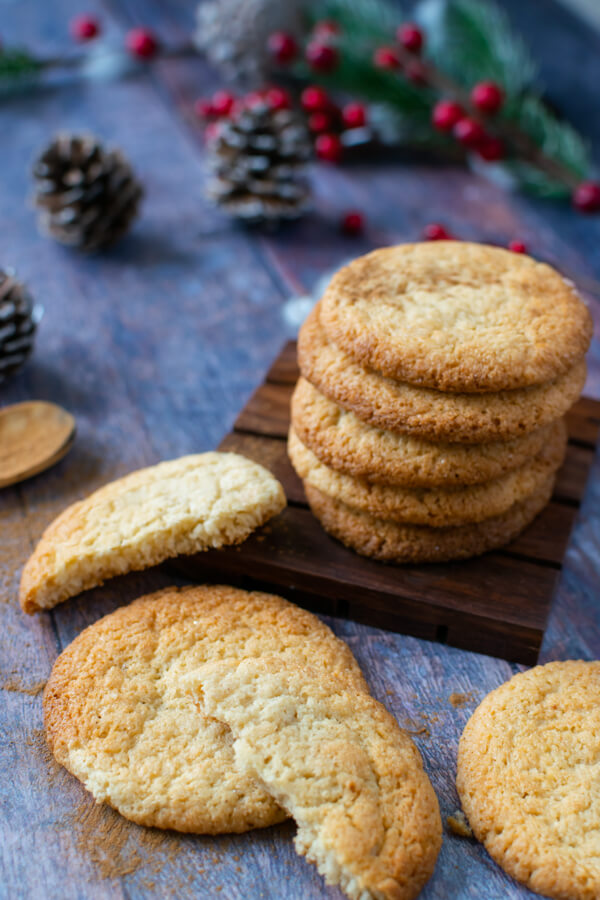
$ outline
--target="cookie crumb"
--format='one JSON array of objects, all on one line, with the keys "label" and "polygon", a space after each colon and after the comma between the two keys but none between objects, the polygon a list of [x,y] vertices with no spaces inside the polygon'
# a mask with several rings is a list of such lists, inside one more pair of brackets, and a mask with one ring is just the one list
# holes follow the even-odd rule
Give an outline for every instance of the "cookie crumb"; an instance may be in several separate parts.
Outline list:
[{"label": "cookie crumb", "polygon": [[454,692],[449,695],[448,700],[454,708],[461,708],[473,701],[474,697],[472,692],[464,693]]},{"label": "cookie crumb", "polygon": [[452,814],[448,816],[446,821],[449,830],[455,835],[466,838],[473,838],[473,832],[462,810],[457,809]]}]

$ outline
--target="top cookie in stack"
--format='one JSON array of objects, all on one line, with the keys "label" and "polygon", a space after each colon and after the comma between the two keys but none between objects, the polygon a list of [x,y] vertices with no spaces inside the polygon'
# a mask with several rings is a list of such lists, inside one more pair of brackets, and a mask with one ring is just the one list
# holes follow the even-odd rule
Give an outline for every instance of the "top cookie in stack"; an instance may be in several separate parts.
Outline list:
[{"label": "top cookie in stack", "polygon": [[474,555],[512,540],[547,503],[567,445],[563,416],[580,394],[586,375],[584,356],[592,334],[590,314],[572,286],[550,267],[518,254],[488,246],[450,241],[384,248],[354,261],[336,274],[299,334],[299,362],[302,375],[293,398],[289,450],[293,465],[304,482],[310,505],[327,530],[362,554],[399,562],[444,560]]}]

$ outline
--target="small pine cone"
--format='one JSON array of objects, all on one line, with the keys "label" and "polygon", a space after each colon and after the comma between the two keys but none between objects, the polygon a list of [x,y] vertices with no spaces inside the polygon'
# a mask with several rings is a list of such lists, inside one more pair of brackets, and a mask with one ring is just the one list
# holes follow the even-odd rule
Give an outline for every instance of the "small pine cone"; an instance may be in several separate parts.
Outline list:
[{"label": "small pine cone", "polygon": [[93,251],[113,244],[127,231],[138,210],[143,191],[128,162],[118,150],[105,150],[93,136],[60,135],[46,148],[34,164],[33,173],[35,185],[34,202],[39,211],[40,229],[61,243],[86,251]]},{"label": "small pine cone", "polygon": [[230,215],[250,224],[262,224],[297,218],[305,212],[309,204],[310,191],[305,175],[307,161],[311,155],[311,145],[305,125],[291,110],[274,110],[266,103],[261,102],[243,110],[236,118],[223,122],[211,146],[210,164],[214,175],[208,186],[208,193],[218,206]]},{"label": "small pine cone", "polygon": [[25,286],[14,278],[12,272],[0,270],[0,383],[19,370],[32,352],[39,313],[34,307],[31,296]]},{"label": "small pine cone", "polygon": [[281,31],[297,34],[302,30],[305,0],[209,0],[199,5],[197,11],[197,25],[194,37],[194,44],[220,71],[226,79],[232,79],[247,89],[263,83],[272,63],[267,44],[269,36],[274,32]]}]

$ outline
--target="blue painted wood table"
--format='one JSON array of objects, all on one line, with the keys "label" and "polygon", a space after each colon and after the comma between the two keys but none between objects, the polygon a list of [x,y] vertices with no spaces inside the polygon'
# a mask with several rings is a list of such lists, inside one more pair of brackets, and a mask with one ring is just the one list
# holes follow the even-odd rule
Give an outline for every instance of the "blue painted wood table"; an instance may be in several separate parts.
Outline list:
[{"label": "blue painted wood table", "polygon": [[[315,870],[293,852],[291,824],[241,836],[206,838],[142,829],[95,803],[82,787],[50,758],[43,738],[40,690],[58,653],[86,624],[140,594],[173,581],[163,569],[120,579],[35,618],[24,617],[16,602],[19,570],[45,526],[63,507],[111,478],[161,459],[216,447],[287,336],[281,306],[287,297],[308,290],[323,272],[373,246],[418,238],[424,223],[441,219],[461,237],[504,243],[518,237],[581,285],[600,323],[600,220],[580,217],[566,207],[514,197],[458,167],[434,166],[419,160],[315,171],[316,212],[298,225],[272,235],[253,235],[237,229],[210,208],[203,194],[203,143],[188,114],[196,97],[215,87],[214,77],[199,59],[171,59],[120,82],[75,82],[0,100],[1,165],[0,172],[0,265],[14,266],[46,309],[34,357],[22,373],[2,389],[1,404],[34,398],[60,402],[75,414],[80,432],[71,454],[53,470],[1,493],[0,548],[0,897],[42,900],[96,898],[288,898],[294,900],[342,896],[338,890],[325,888]],[[332,627],[351,645],[375,694],[414,735],[439,797],[444,818],[458,806],[453,777],[458,737],[475,703],[518,668],[504,661],[333,619]],[[57,129],[88,129],[123,148],[146,183],[144,214],[130,236],[112,252],[88,258],[77,257],[38,235],[27,202],[29,161]],[[600,73],[600,38],[550,0],[506,0],[507,10],[538,56],[549,95],[600,148],[596,87]],[[544,659],[600,656],[598,590],[600,586],[600,469],[596,463],[566,557],[542,653]],[[519,898],[532,895],[503,874],[477,843],[446,834],[435,875],[423,893],[423,898]],[[0,6],[0,34],[7,43],[19,41],[51,55],[67,45],[67,21],[80,9],[76,0],[57,0],[53,3],[3,0]],[[194,3],[96,0],[93,4],[117,40],[133,24],[148,24],[168,40],[181,41],[191,32]],[[336,229],[340,213],[353,206],[365,210],[369,227],[360,239],[343,238]],[[593,342],[587,393],[600,397],[600,343]]]}]

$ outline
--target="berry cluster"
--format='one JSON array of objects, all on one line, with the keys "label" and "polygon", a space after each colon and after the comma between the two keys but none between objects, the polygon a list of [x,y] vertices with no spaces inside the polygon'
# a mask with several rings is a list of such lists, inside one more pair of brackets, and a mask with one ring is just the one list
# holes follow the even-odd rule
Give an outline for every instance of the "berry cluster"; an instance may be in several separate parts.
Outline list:
[{"label": "berry cluster", "polygon": [[[494,120],[502,111],[505,101],[504,90],[496,82],[488,80],[479,82],[467,94],[421,56],[425,45],[425,34],[415,23],[403,23],[396,29],[395,42],[374,48],[372,63],[375,68],[395,73],[418,86],[425,86],[443,95],[432,107],[431,123],[436,130],[447,134],[486,163],[500,162],[519,149],[513,130],[501,117]],[[318,157],[330,162],[340,161],[344,143],[339,139],[340,122],[342,128],[361,127],[366,122],[365,110],[361,103],[351,103],[340,112],[319,87],[310,87],[303,93],[303,105],[309,115],[309,126],[315,134],[315,149]],[[303,50],[298,45],[293,36],[282,31],[270,35],[268,46],[274,60],[279,66],[286,66],[302,57],[316,75],[333,73],[340,63],[339,27],[336,22],[324,21],[316,24]],[[600,210],[600,184],[592,180],[573,185],[571,202],[580,212],[594,212]],[[566,184],[573,184],[573,176],[565,170],[563,177]]]},{"label": "berry cluster", "polygon": [[[127,49],[135,58],[146,60],[153,58],[159,50],[159,43],[153,32],[146,28],[133,28],[126,34],[125,43]],[[70,23],[70,31],[73,38],[77,41],[84,42],[92,40],[101,34],[101,26],[99,20],[92,16],[83,14],[73,18]]]}]

